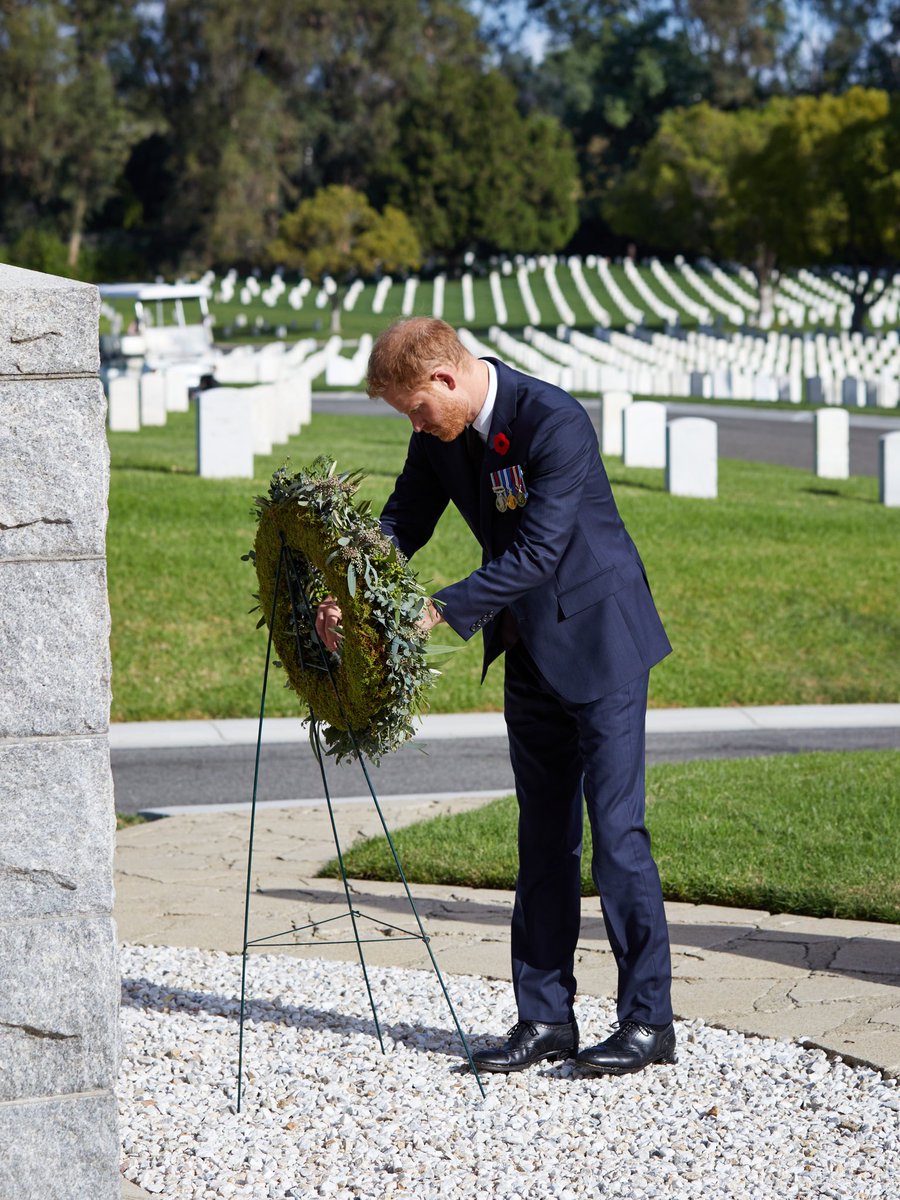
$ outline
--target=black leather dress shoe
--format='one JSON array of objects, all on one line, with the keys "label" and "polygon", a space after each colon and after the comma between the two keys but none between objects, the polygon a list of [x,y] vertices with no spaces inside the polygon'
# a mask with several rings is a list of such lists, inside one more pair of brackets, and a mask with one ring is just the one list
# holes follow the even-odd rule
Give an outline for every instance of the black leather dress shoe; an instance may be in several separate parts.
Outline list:
[{"label": "black leather dress shoe", "polygon": [[676,1062],[674,1029],[671,1023],[664,1030],[654,1030],[634,1020],[627,1020],[620,1023],[617,1029],[608,1039],[596,1046],[584,1049],[577,1055],[577,1062],[582,1066],[596,1072],[614,1075],[621,1075],[638,1071],[652,1064],[672,1064]]},{"label": "black leather dress shoe", "polygon": [[541,1061],[553,1061],[573,1057],[578,1051],[579,1038],[577,1024],[574,1020],[568,1023],[552,1024],[530,1021],[520,1021],[507,1032],[507,1040],[503,1045],[476,1052],[472,1058],[479,1070],[506,1073],[519,1071]]}]

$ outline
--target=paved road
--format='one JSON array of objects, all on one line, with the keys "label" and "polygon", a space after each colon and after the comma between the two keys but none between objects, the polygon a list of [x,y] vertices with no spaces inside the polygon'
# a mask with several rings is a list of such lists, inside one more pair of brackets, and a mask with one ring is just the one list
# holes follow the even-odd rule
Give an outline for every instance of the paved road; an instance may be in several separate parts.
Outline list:
[{"label": "paved road", "polygon": [[[670,416],[702,416],[715,420],[719,428],[719,457],[743,459],[813,470],[813,415],[811,411],[767,410],[762,405],[753,408],[744,406],[724,407],[689,403],[671,402],[666,405]],[[884,433],[900,429],[900,416],[856,415],[850,414],[850,469],[852,474],[875,476],[878,472],[878,442]],[[359,415],[385,415],[400,416],[386,405],[354,393],[329,394],[319,393],[313,397],[313,411]],[[589,412],[596,417],[598,401],[588,400],[583,402]]]},{"label": "paved road", "polygon": [[[127,813],[177,805],[203,806],[212,804],[248,802],[251,797],[255,748],[252,744],[160,749],[115,749],[111,752],[117,811]],[[378,796],[512,790],[513,783],[505,738],[460,738],[432,741],[423,755],[421,742],[412,743],[385,759],[380,769],[370,769]],[[682,761],[700,758],[727,758],[821,750],[900,749],[900,727],[887,728],[758,730],[739,732],[648,734],[649,763]],[[280,744],[265,747],[261,766],[259,796],[261,800],[317,799],[324,795],[319,769],[307,742]],[[329,786],[333,797],[360,796],[367,792],[365,781],[357,764],[329,765]]]}]

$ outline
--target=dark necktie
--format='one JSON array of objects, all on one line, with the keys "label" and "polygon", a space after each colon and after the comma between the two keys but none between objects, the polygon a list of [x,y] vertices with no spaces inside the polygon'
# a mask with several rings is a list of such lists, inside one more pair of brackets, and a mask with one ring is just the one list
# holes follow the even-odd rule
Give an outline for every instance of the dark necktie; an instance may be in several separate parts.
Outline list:
[{"label": "dark necktie", "polygon": [[464,432],[466,451],[475,477],[479,477],[484,455],[485,446],[474,426],[468,425]]}]

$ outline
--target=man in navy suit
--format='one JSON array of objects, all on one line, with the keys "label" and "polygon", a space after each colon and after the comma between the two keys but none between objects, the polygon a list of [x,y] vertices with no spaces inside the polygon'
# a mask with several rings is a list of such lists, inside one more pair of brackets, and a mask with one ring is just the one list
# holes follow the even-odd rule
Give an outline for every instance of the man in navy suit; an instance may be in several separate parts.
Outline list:
[{"label": "man in navy suit", "polygon": [[[422,620],[424,629],[445,621],[465,639],[483,631],[484,671],[505,651],[505,714],[519,806],[519,868],[511,933],[512,973],[519,1019],[502,1044],[475,1054],[479,1069],[509,1073],[541,1061],[572,1057],[593,1071],[618,1075],[675,1060],[669,943],[660,883],[644,821],[644,735],[649,669],[671,650],[654,605],[641,559],[619,516],[591,422],[581,405],[565,391],[466,350],[451,327],[438,319],[417,318],[398,322],[377,339],[369,361],[368,391],[408,417],[413,427],[406,463],[381,516],[381,526],[408,558],[427,542],[448,502],[453,502],[482,546],[483,566],[437,593]],[[574,1011],[574,956],[579,930],[583,799],[594,836],[592,870],[618,972],[618,1029],[601,1044],[581,1051]],[[332,648],[339,612],[327,602],[318,612],[319,633]]]}]

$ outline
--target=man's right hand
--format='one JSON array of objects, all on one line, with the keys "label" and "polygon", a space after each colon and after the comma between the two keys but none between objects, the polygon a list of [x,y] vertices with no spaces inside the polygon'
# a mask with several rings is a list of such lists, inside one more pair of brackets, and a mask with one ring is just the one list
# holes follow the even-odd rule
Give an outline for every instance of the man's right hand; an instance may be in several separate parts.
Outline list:
[{"label": "man's right hand", "polygon": [[336,650],[342,639],[342,635],[337,628],[341,623],[342,615],[341,610],[336,601],[333,597],[327,597],[317,606],[316,621],[316,633],[329,651]]}]

